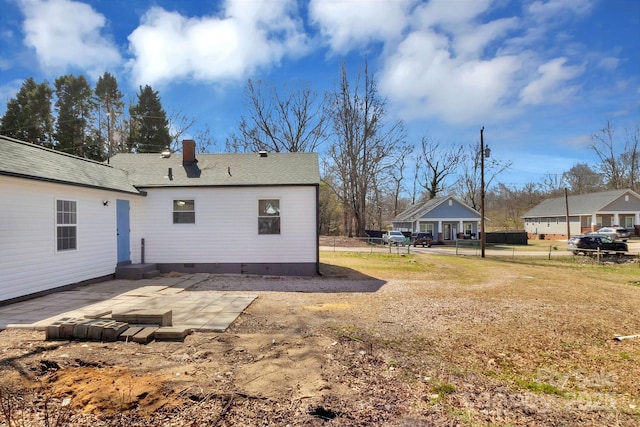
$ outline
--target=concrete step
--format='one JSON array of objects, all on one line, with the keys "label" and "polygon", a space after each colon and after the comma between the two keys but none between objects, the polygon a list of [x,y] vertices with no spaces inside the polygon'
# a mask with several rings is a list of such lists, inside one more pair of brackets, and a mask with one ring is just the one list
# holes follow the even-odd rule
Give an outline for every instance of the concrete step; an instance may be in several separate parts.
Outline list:
[{"label": "concrete step", "polygon": [[154,278],[160,275],[161,274],[160,270],[155,269],[157,270],[148,271],[143,273],[142,278],[145,279],[149,279]]},{"label": "concrete step", "polygon": [[[150,278],[155,277],[160,274],[156,264],[146,264],[133,264],[118,266],[116,267],[115,276],[116,279],[139,280],[143,278]],[[148,277],[145,277],[145,273],[149,275]]]}]

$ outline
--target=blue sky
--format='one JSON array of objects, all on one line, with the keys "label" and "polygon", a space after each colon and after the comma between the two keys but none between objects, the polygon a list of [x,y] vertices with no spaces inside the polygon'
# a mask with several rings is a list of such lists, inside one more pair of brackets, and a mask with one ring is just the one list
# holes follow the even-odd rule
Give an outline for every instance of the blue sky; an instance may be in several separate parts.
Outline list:
[{"label": "blue sky", "polygon": [[498,180],[516,186],[542,180],[545,174],[560,174],[579,162],[594,164],[596,159],[589,147],[591,136],[611,121],[619,134],[640,124],[640,0],[443,0],[435,1],[391,0],[268,0],[186,1],[98,0],[94,1],[44,0],[0,0],[0,115],[26,78],[51,82],[63,74],[84,74],[93,82],[107,70],[116,76],[127,100],[134,99],[138,86],[148,84],[158,90],[167,113],[179,111],[196,119],[198,125],[208,124],[221,148],[244,112],[242,94],[247,78],[277,83],[307,81],[318,93],[333,89],[343,60],[353,77],[366,58],[386,99],[390,118],[404,120],[410,143],[417,143],[425,135],[444,144],[477,144],[481,127],[485,126],[485,141],[496,159],[514,163]]}]

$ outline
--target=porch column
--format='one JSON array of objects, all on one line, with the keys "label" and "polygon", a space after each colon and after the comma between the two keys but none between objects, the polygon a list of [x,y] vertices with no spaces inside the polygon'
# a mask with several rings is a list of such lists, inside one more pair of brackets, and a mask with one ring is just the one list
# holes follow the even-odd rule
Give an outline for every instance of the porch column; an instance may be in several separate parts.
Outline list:
[{"label": "porch column", "polygon": [[443,240],[444,238],[443,233],[442,220],[438,220],[438,229],[435,237],[437,237],[437,240]]},{"label": "porch column", "polygon": [[591,227],[591,231],[595,231],[597,226],[597,218],[595,213],[593,213],[592,216]]},{"label": "porch column", "polygon": [[635,214],[634,226],[636,225],[640,225],[640,212],[639,212]]},{"label": "porch column", "polygon": [[619,226],[621,225],[619,221],[619,214],[616,212],[613,217],[613,222],[612,226]]}]

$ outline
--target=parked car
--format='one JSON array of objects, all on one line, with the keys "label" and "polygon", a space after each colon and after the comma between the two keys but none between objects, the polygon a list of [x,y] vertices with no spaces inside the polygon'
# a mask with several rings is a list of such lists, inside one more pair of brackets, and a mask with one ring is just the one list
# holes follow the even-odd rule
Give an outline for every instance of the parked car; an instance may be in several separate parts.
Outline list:
[{"label": "parked car", "polygon": [[614,252],[618,254],[622,254],[628,251],[628,247],[627,243],[619,241],[615,241],[606,236],[594,235],[587,235],[583,236],[576,236],[569,239],[567,245],[567,250],[571,251],[574,254],[578,254],[581,252],[587,255],[599,249],[604,253]]},{"label": "parked car", "polygon": [[387,231],[383,236],[383,245],[390,244],[400,245],[404,246],[406,239],[404,235],[401,231],[391,230],[392,231]]},{"label": "parked car", "polygon": [[423,232],[419,232],[421,233],[416,233],[412,234],[411,240],[414,247],[418,245],[422,245],[422,247],[431,247],[431,246],[433,242],[433,236],[431,233]]},{"label": "parked car", "polygon": [[601,235],[606,236],[613,240],[620,240],[627,241],[631,234],[627,229],[618,227],[604,227],[588,234],[595,235]]}]

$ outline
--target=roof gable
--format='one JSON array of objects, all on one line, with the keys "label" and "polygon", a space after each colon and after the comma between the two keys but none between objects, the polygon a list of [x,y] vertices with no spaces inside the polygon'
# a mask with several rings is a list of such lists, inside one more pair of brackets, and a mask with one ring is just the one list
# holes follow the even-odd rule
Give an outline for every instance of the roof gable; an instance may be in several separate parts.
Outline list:
[{"label": "roof gable", "polygon": [[138,190],[130,183],[123,171],[102,163],[82,158],[3,136],[0,136],[0,174],[22,178],[104,189],[122,192],[139,194]]},{"label": "roof gable", "polygon": [[[395,217],[393,221],[394,223],[407,222],[412,222],[422,218],[428,218],[432,216],[437,217],[442,217],[447,215],[449,213],[443,211],[442,207],[446,205],[448,208],[448,201],[452,201],[452,205],[456,205],[457,211],[461,210],[469,213],[467,217],[475,217],[480,218],[480,213],[460,201],[454,197],[450,196],[443,197],[438,197],[419,203],[414,204],[410,206],[404,211]],[[461,216],[457,215],[454,217],[457,218]]]},{"label": "roof gable", "polygon": [[160,187],[199,186],[235,186],[280,185],[318,185],[320,180],[318,157],[317,153],[270,153],[265,156],[253,153],[209,154],[198,154],[196,163],[183,164],[182,156],[178,154],[164,157],[159,153],[147,154],[119,153],[110,159],[110,164],[125,171],[133,185],[143,188]]}]

